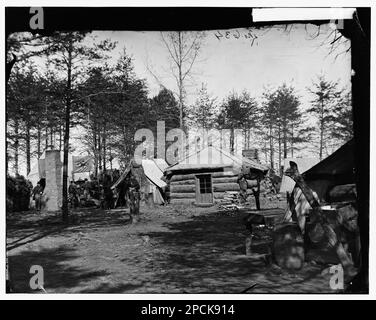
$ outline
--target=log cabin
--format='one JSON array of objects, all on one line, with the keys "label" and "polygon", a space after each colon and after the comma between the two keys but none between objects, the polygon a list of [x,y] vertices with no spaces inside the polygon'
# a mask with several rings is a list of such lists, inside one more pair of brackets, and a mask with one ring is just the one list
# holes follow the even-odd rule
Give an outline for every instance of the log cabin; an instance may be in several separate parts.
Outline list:
[{"label": "log cabin", "polygon": [[[166,169],[165,175],[169,185],[170,195],[170,203],[175,204],[182,204],[204,206],[210,206],[214,204],[224,197],[225,192],[232,191],[241,191],[238,182],[239,174],[245,170],[250,170],[264,174],[268,171],[267,167],[253,160],[240,156],[234,155],[222,149],[212,146],[208,146]],[[253,181],[248,181],[248,185],[252,186]],[[258,184],[255,179],[254,184]]]}]

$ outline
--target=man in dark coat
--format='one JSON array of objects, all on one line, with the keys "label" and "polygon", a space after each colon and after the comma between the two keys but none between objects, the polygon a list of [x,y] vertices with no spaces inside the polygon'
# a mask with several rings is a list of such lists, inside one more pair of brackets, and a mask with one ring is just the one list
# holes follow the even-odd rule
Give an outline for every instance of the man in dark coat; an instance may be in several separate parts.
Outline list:
[{"label": "man in dark coat", "polygon": [[43,191],[43,189],[39,181],[36,186],[34,188],[32,192],[33,200],[35,200],[35,206],[38,212],[39,211],[41,210],[41,198]]},{"label": "man in dark coat", "polygon": [[127,178],[128,191],[128,195],[130,211],[131,219],[132,217],[132,222],[136,222],[137,218],[139,214],[140,202],[140,187],[139,183],[136,178],[132,175],[131,176]]},{"label": "man in dark coat", "polygon": [[104,196],[104,209],[108,209],[109,210],[113,208],[113,193],[111,187],[112,183],[111,182],[111,178],[107,175],[105,175],[104,178],[103,188]]}]

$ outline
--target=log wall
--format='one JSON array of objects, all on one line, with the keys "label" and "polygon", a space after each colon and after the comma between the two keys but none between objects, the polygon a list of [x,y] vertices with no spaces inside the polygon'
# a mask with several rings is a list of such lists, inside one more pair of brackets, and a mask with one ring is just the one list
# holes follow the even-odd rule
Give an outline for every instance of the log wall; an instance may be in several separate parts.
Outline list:
[{"label": "log wall", "polygon": [[237,176],[237,173],[236,173],[232,171],[217,171],[215,172],[203,172],[187,174],[180,174],[174,175],[172,176],[170,181],[173,182],[178,181],[182,181],[195,179],[196,175],[207,174],[211,174],[213,178],[216,177],[232,177]]},{"label": "log wall", "polygon": [[191,205],[195,204],[195,199],[171,199],[170,202],[172,204],[176,204]]},{"label": "log wall", "polygon": [[[170,195],[171,203],[190,204],[195,203],[196,199],[196,175],[209,174],[212,176],[212,185],[214,202],[219,199],[223,199],[226,191],[240,191],[239,185],[237,181],[239,176],[234,172],[230,171],[222,171],[220,172],[206,172],[183,174],[177,175],[173,175],[170,180]],[[248,183],[249,187],[258,185],[256,180],[249,180]]]}]

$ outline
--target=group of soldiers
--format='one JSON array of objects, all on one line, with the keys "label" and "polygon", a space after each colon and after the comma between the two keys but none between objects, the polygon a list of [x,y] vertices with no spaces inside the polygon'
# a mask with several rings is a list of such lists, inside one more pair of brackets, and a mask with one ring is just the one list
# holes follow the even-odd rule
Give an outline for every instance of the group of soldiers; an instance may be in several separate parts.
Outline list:
[{"label": "group of soldiers", "polygon": [[140,191],[140,187],[139,183],[135,177],[131,175],[127,176],[116,188],[112,188],[114,177],[107,174],[106,175],[102,175],[98,178],[92,177],[90,182],[87,178],[83,181],[71,181],[68,190],[69,202],[74,209],[82,204],[87,205],[94,203],[106,210],[108,210],[119,207],[129,206],[131,214],[139,214]]}]

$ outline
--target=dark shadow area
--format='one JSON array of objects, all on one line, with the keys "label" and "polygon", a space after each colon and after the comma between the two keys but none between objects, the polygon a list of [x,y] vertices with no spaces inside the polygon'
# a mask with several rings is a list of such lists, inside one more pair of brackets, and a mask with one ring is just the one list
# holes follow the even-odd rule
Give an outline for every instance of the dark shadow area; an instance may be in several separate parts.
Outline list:
[{"label": "dark shadow area", "polygon": [[11,250],[16,248],[33,242],[41,239],[47,236],[55,234],[60,232],[65,228],[63,227],[56,227],[52,228],[49,228],[32,232],[7,244],[6,250]]},{"label": "dark shadow area", "polygon": [[7,244],[7,250],[11,250],[21,246],[41,239],[47,236],[63,232],[67,234],[71,232],[78,232],[87,229],[106,228],[116,226],[124,226],[131,222],[126,209],[118,209],[109,211],[88,208],[72,211],[70,214],[70,224],[63,224],[60,213],[51,213],[53,212],[40,213],[33,211],[18,213],[12,213],[8,214],[6,227],[7,237],[11,239]]},{"label": "dark shadow area", "polygon": [[[273,269],[264,259],[250,257],[245,255],[245,240],[248,234],[242,221],[246,214],[240,214],[234,217],[222,216],[214,213],[201,216],[195,216],[189,221],[165,224],[169,232],[151,232],[143,234],[150,237],[152,241],[160,243],[155,248],[153,256],[154,269],[157,274],[151,281],[150,287],[156,287],[163,283],[182,290],[180,292],[193,293],[240,293],[253,284],[258,284],[249,292],[279,292],[292,293],[301,285],[300,291],[323,292],[323,284],[313,281],[320,273],[320,268],[311,266],[307,269],[298,271],[293,274],[280,270]],[[306,290],[306,282],[311,280],[316,283],[317,287],[313,284]]]},{"label": "dark shadow area", "polygon": [[[26,229],[19,228],[19,224],[8,226],[8,233],[13,235],[10,239],[9,246],[19,246],[36,240],[49,232],[53,235],[43,242],[41,249],[30,247],[18,248],[16,253],[9,256],[9,262],[12,280],[16,292],[31,292],[29,285],[31,265],[41,265],[45,272],[45,289],[49,292],[112,293],[243,293],[246,289],[246,293],[295,293],[299,292],[314,293],[330,292],[327,280],[320,276],[322,266],[308,264],[303,269],[293,273],[282,270],[270,264],[264,256],[245,256],[245,241],[249,233],[244,224],[243,220],[250,212],[239,212],[233,216],[224,215],[215,210],[198,212],[185,216],[166,210],[159,212],[149,212],[136,224],[121,229],[116,226],[125,226],[129,223],[128,214],[123,210],[105,211],[104,210],[76,210],[77,221],[65,227],[57,228],[54,219],[48,217],[41,224],[42,217],[30,227]],[[252,248],[253,253],[265,253],[267,244],[255,243]],[[273,214],[277,209],[263,209],[262,213]]]},{"label": "dark shadow area", "polygon": [[55,292],[66,292],[67,289],[76,287],[83,282],[88,282],[94,280],[99,277],[105,276],[109,273],[105,270],[91,271],[83,266],[77,267],[65,265],[68,260],[74,260],[77,256],[74,251],[66,246],[61,246],[56,248],[43,249],[35,251],[23,251],[18,254],[9,257],[9,269],[14,293],[34,293],[29,284],[30,278],[34,275],[30,273],[30,267],[34,265],[38,265],[42,267],[44,272],[44,287],[47,292],[52,289]]}]

